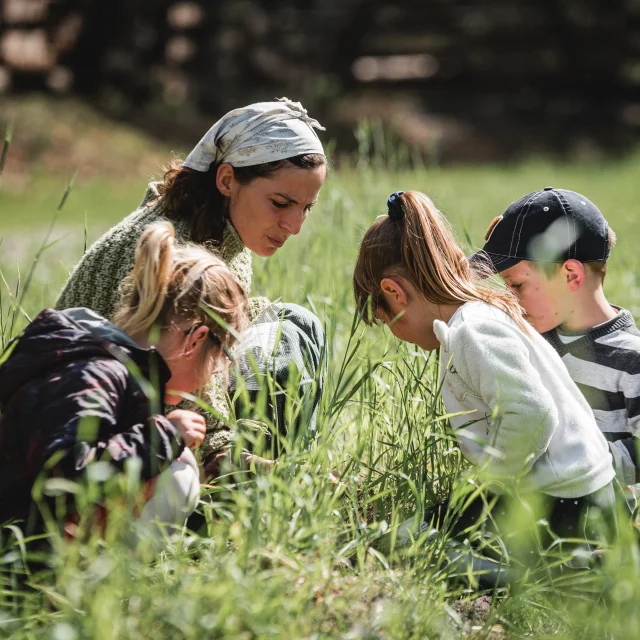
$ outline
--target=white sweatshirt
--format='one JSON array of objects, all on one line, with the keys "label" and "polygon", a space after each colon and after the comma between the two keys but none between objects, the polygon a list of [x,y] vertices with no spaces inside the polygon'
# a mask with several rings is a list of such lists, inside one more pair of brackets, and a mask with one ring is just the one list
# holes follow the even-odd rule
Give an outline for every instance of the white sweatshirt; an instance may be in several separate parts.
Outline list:
[{"label": "white sweatshirt", "polygon": [[528,335],[505,313],[483,302],[469,302],[460,307],[447,324],[437,319],[434,323],[435,334],[441,344],[442,389],[443,399],[448,413],[472,412],[450,418],[462,453],[470,461],[496,478],[520,478],[520,488],[525,491],[537,491],[560,498],[578,498],[594,492],[609,483],[615,475],[607,443],[596,423],[589,405],[571,379],[557,352],[533,328]]}]

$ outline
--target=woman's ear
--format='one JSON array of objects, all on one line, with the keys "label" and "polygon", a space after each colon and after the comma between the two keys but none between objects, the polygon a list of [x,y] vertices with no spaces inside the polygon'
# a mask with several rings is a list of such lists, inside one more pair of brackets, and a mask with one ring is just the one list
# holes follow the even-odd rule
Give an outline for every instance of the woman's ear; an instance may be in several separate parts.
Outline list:
[{"label": "woman's ear", "polygon": [[401,307],[405,307],[408,303],[408,298],[406,288],[399,279],[387,278],[383,278],[380,283],[381,290],[390,309],[396,313],[400,310]]},{"label": "woman's ear", "polygon": [[227,197],[231,197],[232,189],[235,177],[233,167],[228,163],[223,163],[217,168],[216,179],[216,185],[221,194]]}]

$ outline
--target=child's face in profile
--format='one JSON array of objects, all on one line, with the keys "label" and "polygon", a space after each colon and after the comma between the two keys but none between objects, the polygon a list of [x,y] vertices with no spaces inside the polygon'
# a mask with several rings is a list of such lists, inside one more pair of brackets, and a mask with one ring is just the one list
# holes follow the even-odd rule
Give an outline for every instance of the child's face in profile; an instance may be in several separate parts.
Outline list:
[{"label": "child's face in profile", "polygon": [[185,338],[185,327],[181,325],[173,325],[162,331],[156,347],[170,370],[171,376],[166,385],[166,391],[164,400],[166,404],[175,405],[182,401],[182,397],[171,392],[191,393],[203,387],[219,367],[227,362],[215,357],[213,350],[208,349],[209,329],[205,326],[201,326],[191,332]]},{"label": "child's face in profile", "polygon": [[536,269],[531,262],[523,260],[512,267],[500,273],[500,276],[516,295],[526,313],[525,318],[538,332],[542,333],[558,327],[564,320],[564,310],[569,294],[562,269],[558,269],[557,273],[551,277]]},{"label": "child's face in profile", "polygon": [[440,345],[433,331],[433,323],[439,316],[434,310],[434,305],[430,305],[415,289],[409,282],[403,279],[393,279],[385,278],[381,284],[387,307],[387,311],[379,307],[376,311],[376,318],[388,326],[393,335],[400,340],[414,344],[425,350],[437,349]]}]

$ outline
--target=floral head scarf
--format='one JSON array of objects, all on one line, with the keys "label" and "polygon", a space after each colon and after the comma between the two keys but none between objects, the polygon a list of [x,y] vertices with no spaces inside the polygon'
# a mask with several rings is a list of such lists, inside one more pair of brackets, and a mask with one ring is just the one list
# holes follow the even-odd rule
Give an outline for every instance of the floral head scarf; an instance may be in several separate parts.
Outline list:
[{"label": "floral head scarf", "polygon": [[286,98],[281,98],[273,102],[256,103],[229,112],[214,124],[184,161],[183,166],[199,171],[207,172],[213,163],[228,163],[236,167],[240,167],[267,163],[305,154],[324,154],[323,146],[314,129],[325,130],[317,121],[310,117],[300,103],[293,102]]}]

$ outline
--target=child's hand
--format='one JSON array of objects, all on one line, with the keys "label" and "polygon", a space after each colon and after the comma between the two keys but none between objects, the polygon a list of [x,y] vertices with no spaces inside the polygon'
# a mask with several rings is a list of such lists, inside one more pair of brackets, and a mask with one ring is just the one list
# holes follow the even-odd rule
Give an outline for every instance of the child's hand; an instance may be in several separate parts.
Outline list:
[{"label": "child's hand", "polygon": [[260,457],[247,451],[243,451],[242,456],[251,469],[261,468],[263,472],[270,472],[275,466],[278,460],[271,460]]},{"label": "child's hand", "polygon": [[204,419],[201,415],[189,410],[176,409],[166,416],[182,436],[186,446],[192,449],[199,447],[203,442],[206,432],[206,424]]},{"label": "child's hand", "polygon": [[[205,462],[204,470],[206,478],[218,478],[221,474],[223,462],[232,463],[232,454],[231,450],[226,450],[221,452],[216,453]],[[276,464],[278,460],[269,460],[255,455],[244,449],[241,453],[241,460],[252,470],[259,468],[264,472],[268,472],[272,470]]]},{"label": "child's hand", "polygon": [[204,473],[206,478],[213,480],[217,478],[221,475],[224,462],[227,462],[231,460],[231,452],[229,449],[217,452],[204,461]]}]

